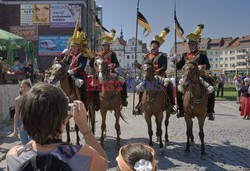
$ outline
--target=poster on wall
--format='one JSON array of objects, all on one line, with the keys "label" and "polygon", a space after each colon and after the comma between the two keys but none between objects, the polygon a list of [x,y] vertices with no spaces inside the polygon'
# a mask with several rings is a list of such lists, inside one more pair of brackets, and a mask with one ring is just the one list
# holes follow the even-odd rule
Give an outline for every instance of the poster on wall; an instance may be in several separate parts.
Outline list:
[{"label": "poster on wall", "polygon": [[50,15],[50,8],[49,4],[33,4],[31,5],[20,5],[20,25],[49,25]]},{"label": "poster on wall", "polygon": [[24,38],[24,39],[33,41],[38,40],[38,27],[36,26],[10,26],[10,32],[14,33],[15,34]]},{"label": "poster on wall", "polygon": [[50,23],[50,27],[74,27],[77,19],[79,18],[80,24],[81,26],[81,7],[80,5],[62,4],[51,4],[51,10],[50,8],[51,13],[50,18],[51,16]]},{"label": "poster on wall", "polygon": [[62,51],[66,48],[68,40],[73,36],[68,35],[66,36],[39,36],[38,46],[38,55],[41,56],[55,56],[60,55]]}]

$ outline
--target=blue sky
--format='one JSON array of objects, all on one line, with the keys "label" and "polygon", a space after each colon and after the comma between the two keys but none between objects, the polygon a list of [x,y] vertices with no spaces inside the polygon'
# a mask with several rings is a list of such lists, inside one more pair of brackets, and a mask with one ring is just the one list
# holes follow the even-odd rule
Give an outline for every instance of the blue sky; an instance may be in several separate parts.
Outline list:
[{"label": "blue sky", "polygon": [[[184,30],[185,36],[189,33],[193,32],[198,24],[203,23],[205,27],[202,33],[202,37],[220,38],[223,37],[239,37],[250,34],[250,0],[176,0],[177,8],[177,16],[180,24]],[[143,37],[143,29],[139,26],[138,38],[149,44],[155,34],[159,34],[164,27],[170,27],[170,32],[160,50],[163,51],[168,52],[174,43],[174,29],[173,24],[174,4],[174,0],[140,0],[140,11],[148,21],[151,27],[152,32],[147,38]],[[132,37],[135,37],[136,10],[137,0],[96,0],[96,3],[103,6],[103,25],[108,29],[116,28],[117,32],[116,36],[120,35],[121,24],[123,25],[124,39],[127,40]]]}]

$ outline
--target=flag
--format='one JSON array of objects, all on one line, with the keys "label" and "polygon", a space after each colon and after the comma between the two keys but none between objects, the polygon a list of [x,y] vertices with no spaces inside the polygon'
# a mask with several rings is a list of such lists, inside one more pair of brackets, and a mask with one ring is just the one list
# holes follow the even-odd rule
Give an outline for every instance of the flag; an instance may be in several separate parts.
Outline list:
[{"label": "flag", "polygon": [[105,32],[109,32],[101,23],[98,17],[96,15],[96,27],[97,27],[101,30],[102,34],[102,38],[103,37],[107,35]]},{"label": "flag", "polygon": [[142,15],[143,14],[138,11],[138,24],[142,27],[144,28],[144,32],[143,33],[144,35],[147,30],[147,35],[146,33],[145,37],[149,35],[151,33],[151,29],[149,24],[145,17]]},{"label": "flag", "polygon": [[177,19],[176,14],[175,14],[174,18],[175,22],[174,20],[175,24],[175,26],[176,34],[177,36],[185,41],[187,40],[182,36],[184,35],[184,31],[180,25]]}]

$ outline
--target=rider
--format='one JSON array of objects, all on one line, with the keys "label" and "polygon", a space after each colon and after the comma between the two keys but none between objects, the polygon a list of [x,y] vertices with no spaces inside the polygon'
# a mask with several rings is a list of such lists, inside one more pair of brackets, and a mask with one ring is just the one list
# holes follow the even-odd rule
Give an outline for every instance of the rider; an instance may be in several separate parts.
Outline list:
[{"label": "rider", "polygon": [[[110,51],[110,46],[116,33],[114,29],[112,29],[110,35],[109,35],[102,37],[102,50],[96,54],[98,55],[97,56],[104,58],[104,59],[108,66],[111,72],[110,73],[111,77],[114,79],[118,78],[119,81],[123,83],[121,94],[122,105],[125,106],[129,105],[128,104],[127,99],[127,91],[125,79],[120,76],[115,70],[116,67],[117,69],[120,65],[117,58],[116,53],[111,50]],[[100,103],[99,94],[100,93],[95,93],[94,96],[96,108],[98,108]],[[94,59],[92,59],[89,64],[90,66],[90,67],[94,68]]]},{"label": "rider", "polygon": [[[188,61],[195,58],[198,59],[198,67],[200,71],[200,80],[202,84],[206,89],[206,94],[211,94],[214,90],[212,83],[212,81],[208,81],[208,80],[212,80],[214,79],[210,78],[208,74],[206,74],[205,70],[209,70],[210,69],[210,65],[209,61],[207,57],[206,51],[202,51],[198,49],[198,46],[202,30],[204,27],[204,25],[200,24],[193,33],[191,33],[187,35],[189,50],[189,52],[183,54],[182,57],[175,55],[172,59],[173,63],[177,62],[177,69],[180,70],[185,65],[186,61]],[[177,116],[178,118],[184,116],[183,109],[183,101],[182,96],[184,92],[182,87],[182,83],[178,86],[177,99],[179,107],[179,112]],[[210,96],[209,95],[208,102],[208,106],[213,106],[210,104],[214,104],[215,100],[214,98],[210,98]],[[209,120],[214,120],[214,118],[213,113],[208,113]]]},{"label": "rider", "polygon": [[[86,52],[90,52],[89,51],[87,47],[87,42],[85,38],[84,33],[80,27],[79,29],[79,24],[78,20],[77,20],[73,35],[71,39],[69,39],[68,43],[70,47],[69,53],[70,59],[70,66],[68,71],[68,75],[69,75],[71,79],[78,88],[81,88],[81,94],[82,100],[86,106],[87,101],[86,100],[86,83],[85,79],[87,75],[86,75],[85,71],[85,67],[88,59],[87,56],[91,55]],[[67,54],[68,53],[67,50],[63,51]]]},{"label": "rider", "polygon": [[[164,78],[166,78],[166,74],[165,72],[167,69],[167,54],[159,51],[160,46],[166,41],[164,39],[167,34],[168,34],[170,30],[168,28],[164,28],[160,35],[156,35],[153,39],[150,44],[151,51],[148,54],[144,55],[144,58],[142,63],[148,59],[152,61],[155,72],[155,78],[161,82],[165,82],[166,81],[161,81]],[[165,84],[163,85],[167,87],[167,94],[169,95],[169,99],[168,100],[170,104],[171,108],[171,113],[173,113],[175,112],[173,108],[174,104],[175,106],[175,101],[173,95],[173,86],[170,82],[170,79],[168,79],[167,83],[163,83]],[[142,97],[143,92],[140,92],[139,97],[139,103],[137,104],[135,113],[137,114],[141,114],[141,105],[140,105]],[[140,69],[141,67],[141,65],[136,59],[134,64],[135,66],[136,67]],[[139,84],[139,87],[136,87],[140,89],[141,89]]]}]

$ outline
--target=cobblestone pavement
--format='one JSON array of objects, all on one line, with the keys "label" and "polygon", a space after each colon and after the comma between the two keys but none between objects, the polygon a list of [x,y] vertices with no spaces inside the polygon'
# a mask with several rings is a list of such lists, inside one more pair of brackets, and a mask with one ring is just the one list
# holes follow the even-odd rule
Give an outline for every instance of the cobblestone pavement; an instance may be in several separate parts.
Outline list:
[{"label": "cobblestone pavement", "polygon": [[[239,105],[232,101],[217,101],[215,109],[216,110],[215,121],[206,120],[204,128],[205,138],[205,146],[207,154],[206,160],[200,160],[200,142],[198,134],[197,118],[194,119],[194,130],[195,144],[190,147],[190,155],[187,157],[184,156],[184,152],[186,141],[186,126],[183,118],[176,119],[176,115],[171,115],[169,126],[169,135],[170,145],[164,147],[165,154],[162,156],[155,155],[158,163],[158,170],[213,170],[250,170],[250,162],[249,158],[250,154],[250,120],[244,120],[239,115],[238,106]],[[130,141],[132,141],[148,143],[148,139],[147,128],[145,120],[142,116],[132,116],[132,95],[129,96],[129,107],[124,108],[122,112],[125,118],[127,123],[121,120],[120,122],[121,128],[121,144],[123,145]],[[118,153],[115,149],[116,135],[114,124],[115,122],[113,114],[109,112],[107,116],[107,136],[105,140],[105,151],[107,152],[109,159],[109,170],[116,170],[116,161],[115,159]],[[4,127],[1,124],[0,147],[0,169],[4,170],[5,164],[4,156],[8,149],[14,144],[18,143],[17,139],[12,137],[12,125]],[[100,138],[100,128],[101,118],[100,113],[96,113],[96,137]],[[158,144],[154,140],[154,147],[156,151],[160,150]],[[71,138],[74,143],[75,140],[75,133],[71,133]],[[162,125],[164,135],[165,133],[165,126]],[[155,124],[153,124],[155,134]]]}]

